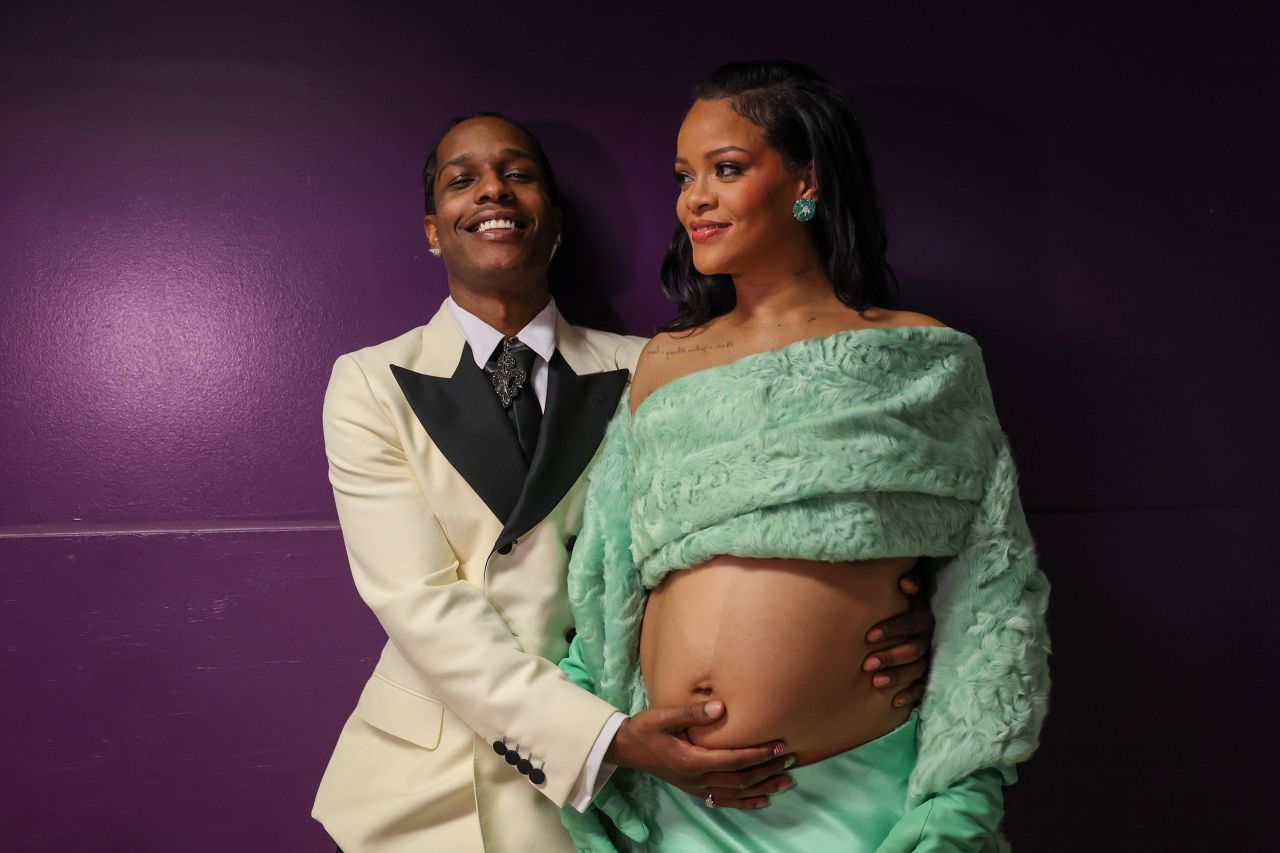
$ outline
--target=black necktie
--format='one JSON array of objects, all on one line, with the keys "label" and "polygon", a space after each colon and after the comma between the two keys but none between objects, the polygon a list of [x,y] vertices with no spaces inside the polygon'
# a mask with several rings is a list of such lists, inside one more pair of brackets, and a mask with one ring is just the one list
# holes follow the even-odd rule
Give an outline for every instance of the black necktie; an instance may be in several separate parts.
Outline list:
[{"label": "black necktie", "polygon": [[527,461],[531,461],[537,445],[542,415],[541,409],[532,386],[532,367],[537,354],[516,338],[502,340],[485,366],[499,401],[505,410],[516,432],[517,438]]}]

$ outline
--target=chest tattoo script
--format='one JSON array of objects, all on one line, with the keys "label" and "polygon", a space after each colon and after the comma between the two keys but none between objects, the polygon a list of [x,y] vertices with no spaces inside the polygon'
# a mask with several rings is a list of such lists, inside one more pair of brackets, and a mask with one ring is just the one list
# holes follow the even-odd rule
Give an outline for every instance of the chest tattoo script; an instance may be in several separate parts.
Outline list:
[{"label": "chest tattoo script", "polygon": [[705,355],[715,351],[726,350],[734,348],[734,340],[727,340],[715,344],[677,345],[666,345],[654,344],[645,352],[649,355],[669,358],[679,356],[692,356]]}]

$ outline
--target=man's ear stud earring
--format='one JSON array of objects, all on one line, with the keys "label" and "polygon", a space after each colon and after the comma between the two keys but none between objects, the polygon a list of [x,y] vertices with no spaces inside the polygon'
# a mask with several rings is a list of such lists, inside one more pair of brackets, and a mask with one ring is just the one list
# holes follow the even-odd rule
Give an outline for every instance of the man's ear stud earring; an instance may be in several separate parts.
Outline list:
[{"label": "man's ear stud earring", "polygon": [[441,257],[441,249],[437,246],[429,246],[429,253],[436,257]]}]

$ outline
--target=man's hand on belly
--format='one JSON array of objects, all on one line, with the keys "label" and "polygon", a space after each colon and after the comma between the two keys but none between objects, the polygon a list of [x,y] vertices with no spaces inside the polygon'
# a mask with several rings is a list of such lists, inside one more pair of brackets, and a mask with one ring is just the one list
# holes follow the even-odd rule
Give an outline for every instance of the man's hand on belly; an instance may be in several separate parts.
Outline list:
[{"label": "man's hand on belly", "polygon": [[768,795],[787,789],[793,783],[784,773],[796,759],[780,741],[756,747],[728,749],[708,749],[693,745],[684,733],[686,729],[713,723],[724,714],[723,702],[697,702],[683,708],[662,708],[646,710],[628,718],[620,727],[605,757],[605,762],[642,771],[698,796],[713,795],[716,806],[741,809],[755,809],[768,805]]},{"label": "man's hand on belly", "polygon": [[899,587],[910,600],[909,610],[873,626],[866,635],[866,641],[880,646],[864,659],[863,670],[872,673],[872,686],[881,691],[898,690],[893,700],[894,707],[902,707],[918,702],[923,696],[927,671],[927,657],[932,643],[935,621],[926,595],[922,594],[921,580],[915,569],[899,577]]}]

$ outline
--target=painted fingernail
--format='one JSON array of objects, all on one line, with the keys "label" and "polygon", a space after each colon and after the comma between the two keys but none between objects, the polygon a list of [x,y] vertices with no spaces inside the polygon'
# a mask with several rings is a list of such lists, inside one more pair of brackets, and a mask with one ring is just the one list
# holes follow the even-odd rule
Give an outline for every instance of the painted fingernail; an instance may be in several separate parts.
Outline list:
[{"label": "painted fingernail", "polygon": [[786,751],[786,746],[784,742],[779,741],[774,744],[772,751],[773,755],[776,757],[783,755]]},{"label": "painted fingernail", "polygon": [[787,756],[787,757],[784,761],[783,770],[788,769],[793,766],[796,762],[796,756],[792,754]]},{"label": "painted fingernail", "polygon": [[867,638],[868,642],[873,642],[877,641],[883,637],[884,633],[882,629],[876,628],[868,633]]},{"label": "painted fingernail", "polygon": [[768,798],[762,798],[762,802],[758,803],[754,808],[760,809],[768,807],[770,803],[769,802]]},{"label": "painted fingernail", "polygon": [[881,665],[881,660],[877,657],[874,656],[867,659],[863,667],[868,671],[872,671],[878,669]]},{"label": "painted fingernail", "polygon": [[873,677],[872,682],[875,687],[883,687],[888,685],[890,681],[890,677],[884,674],[880,674]]},{"label": "painted fingernail", "polygon": [[795,786],[795,780],[791,777],[786,777],[778,792],[779,793],[793,789]]}]

